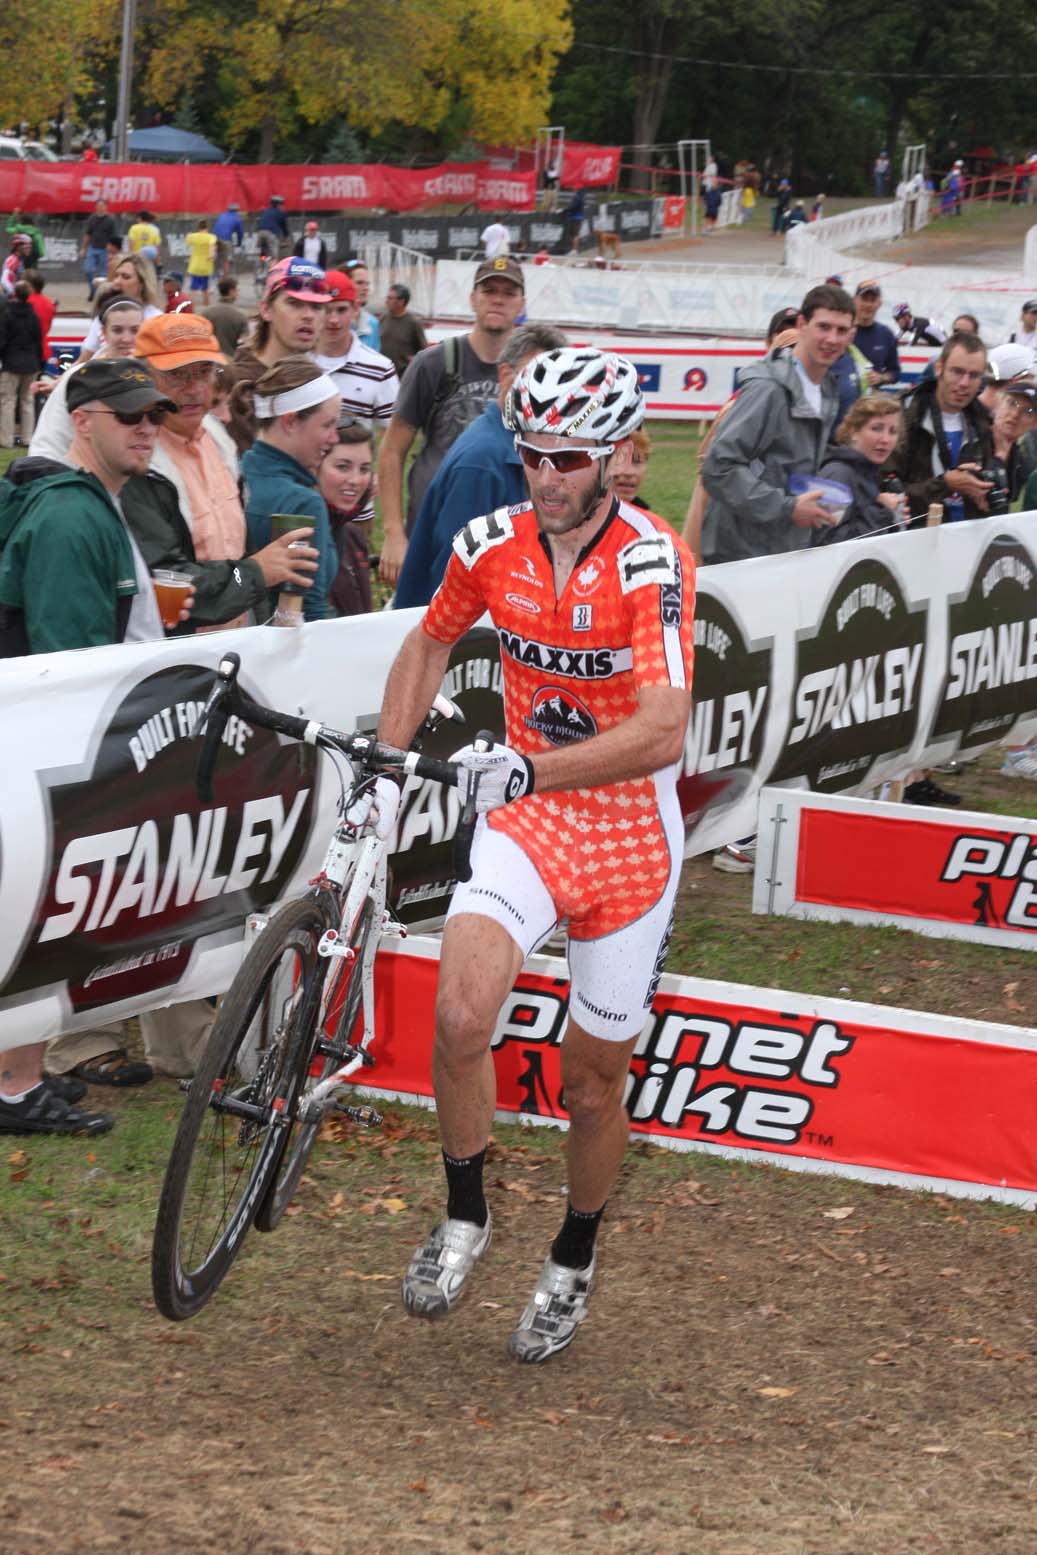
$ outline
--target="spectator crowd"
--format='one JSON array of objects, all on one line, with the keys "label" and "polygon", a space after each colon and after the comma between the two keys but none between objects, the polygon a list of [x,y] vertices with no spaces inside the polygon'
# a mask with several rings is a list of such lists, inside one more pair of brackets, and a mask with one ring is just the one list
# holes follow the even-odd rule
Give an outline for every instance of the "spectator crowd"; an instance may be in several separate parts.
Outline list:
[{"label": "spectator crowd", "polygon": [[[78,363],[41,382],[53,313],[37,266],[37,232],[17,219],[3,271],[0,322],[0,444],[27,448],[0,483],[0,640],[8,658],[298,618],[283,609],[282,590],[301,594],[305,621],[371,610],[373,568],[400,608],[428,603],[442,577],[456,532],[472,518],[524,500],[522,465],[501,413],[514,376],[535,356],[567,344],[552,324],[524,322],[525,268],[487,228],[487,256],[472,270],[470,329],[430,346],[405,284],[390,285],[380,319],[370,307],[371,277],[359,259],[332,267],[315,222],[295,240],[276,198],[259,222],[267,269],[254,315],[240,306],[233,262],[243,240],[240,214],[234,206],[189,233],[187,274],[160,270],[162,237],[149,211],[141,211],[123,241],[102,201],[85,226],[81,253],[94,315]],[[1037,301],[1027,302],[1010,341],[988,350],[976,319],[962,314],[946,328],[898,303],[885,324],[879,283],[863,281],[852,296],[833,278],[773,317],[763,359],[747,371],[704,439],[684,536],[701,565],[734,561],[904,530],[934,516],[950,523],[1003,511],[1020,496],[1037,507]],[[112,1118],[82,1107],[87,1085],[136,1085],[159,1073],[190,1075],[212,1021],[210,1004],[201,1000],[143,1017],[144,1061],[129,1058],[125,1031],[107,1027],[0,1054],[0,1128],[72,1133],[103,1132]],[[152,581],[155,571],[179,573],[187,584],[179,620],[164,626]],[[939,348],[930,373],[904,391],[898,346],[923,342]],[[620,498],[636,503],[652,445],[640,430]],[[718,868],[751,869],[753,839],[742,838],[717,855]],[[912,783],[918,802],[957,802],[926,773]],[[377,496],[383,528],[380,556],[372,557],[369,539]]]}]

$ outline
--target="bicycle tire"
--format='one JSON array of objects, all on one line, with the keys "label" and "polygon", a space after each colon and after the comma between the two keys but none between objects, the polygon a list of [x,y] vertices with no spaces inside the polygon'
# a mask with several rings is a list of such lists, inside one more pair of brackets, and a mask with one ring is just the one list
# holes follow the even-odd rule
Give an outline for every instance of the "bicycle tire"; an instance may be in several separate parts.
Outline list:
[{"label": "bicycle tire", "polygon": [[[318,1137],[322,1118],[310,1122],[294,1122],[289,1129],[284,1149],[255,1216],[255,1228],[263,1233],[276,1229],[294,1195]],[[342,1000],[341,1013],[336,1023],[335,1045],[344,1045],[350,1041],[360,1010],[362,995],[362,972],[363,960],[373,922],[373,903],[369,897],[364,904],[349,942],[356,955],[350,964],[343,963],[338,984],[330,997]],[[304,1107],[307,1081],[318,1083],[332,1073],[340,1060],[327,1055],[315,1065],[314,1053],[320,1033],[315,1030],[309,1043],[298,1049],[295,1094],[298,1107]]]},{"label": "bicycle tire", "polygon": [[[327,962],[316,954],[318,941],[331,922],[327,901],[311,896],[288,903],[276,914],[250,950],[221,1005],[186,1100],[165,1175],[155,1226],[152,1254],[152,1288],[158,1311],[174,1322],[194,1316],[211,1299],[238,1254],[284,1151],[289,1127],[280,1120],[291,1116],[299,1074],[298,1050],[313,1051],[307,1027],[315,1022]],[[257,1122],[220,1110],[215,1098],[227,1092],[262,1109],[268,1116]],[[296,963],[280,970],[286,955]],[[202,1224],[211,1215],[213,1227]]]}]

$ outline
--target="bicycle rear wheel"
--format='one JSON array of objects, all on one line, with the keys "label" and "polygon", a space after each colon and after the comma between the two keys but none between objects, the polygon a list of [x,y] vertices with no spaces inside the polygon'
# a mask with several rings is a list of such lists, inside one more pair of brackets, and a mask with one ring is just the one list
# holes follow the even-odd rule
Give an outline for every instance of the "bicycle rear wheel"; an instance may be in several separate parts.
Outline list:
[{"label": "bicycle rear wheel", "polygon": [[317,955],[317,944],[330,921],[326,903],[311,896],[282,907],[256,941],[222,1003],[185,1104],[162,1189],[153,1242],[152,1281],[155,1303],[166,1318],[181,1320],[196,1314],[214,1294],[238,1252],[279,1164],[289,1136],[301,1074],[299,1051],[311,1052],[327,962]]},{"label": "bicycle rear wheel", "polygon": [[[307,1094],[338,1067],[342,1060],[337,1054],[320,1051],[325,1033],[314,1028],[312,1041],[298,1048],[296,1098],[293,1110],[296,1119],[255,1219],[256,1230],[274,1231],[292,1199],[317,1139],[323,1115],[306,1118]],[[349,942],[355,957],[350,963],[341,963],[341,971],[328,1000],[328,1010],[340,1009],[333,1046],[341,1048],[350,1043],[361,1008],[363,959],[372,928],[373,904],[369,897],[364,904]]]}]

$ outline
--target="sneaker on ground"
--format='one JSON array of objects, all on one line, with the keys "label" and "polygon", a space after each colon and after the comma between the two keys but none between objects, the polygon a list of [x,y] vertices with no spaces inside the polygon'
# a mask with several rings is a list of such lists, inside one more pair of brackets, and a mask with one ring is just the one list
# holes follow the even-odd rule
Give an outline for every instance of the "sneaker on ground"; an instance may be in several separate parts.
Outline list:
[{"label": "sneaker on ground", "polygon": [[488,1218],[485,1226],[481,1227],[469,1221],[449,1219],[436,1226],[425,1243],[416,1250],[402,1283],[402,1295],[405,1308],[412,1316],[435,1319],[445,1316],[461,1296],[468,1275],[490,1245],[492,1221]]},{"label": "sneaker on ground", "polygon": [[910,784],[904,789],[904,803],[940,807],[952,807],[961,805],[961,796],[942,788],[927,777]]},{"label": "sneaker on ground", "polygon": [[6,1101],[0,1098],[0,1132],[21,1135],[43,1134],[96,1135],[108,1132],[114,1126],[114,1118],[108,1114],[87,1112],[71,1104],[58,1095],[45,1080],[36,1086],[19,1102]]},{"label": "sneaker on ground", "polygon": [[535,1290],[509,1340],[508,1348],[511,1356],[519,1362],[533,1364],[543,1362],[568,1346],[574,1338],[579,1324],[585,1319],[595,1268],[595,1259],[585,1269],[574,1269],[558,1264],[548,1257],[545,1261]]},{"label": "sneaker on ground", "polygon": [[756,855],[756,842],[755,838],[750,841],[729,844],[713,853],[712,863],[714,868],[723,872],[741,874],[754,872]]}]

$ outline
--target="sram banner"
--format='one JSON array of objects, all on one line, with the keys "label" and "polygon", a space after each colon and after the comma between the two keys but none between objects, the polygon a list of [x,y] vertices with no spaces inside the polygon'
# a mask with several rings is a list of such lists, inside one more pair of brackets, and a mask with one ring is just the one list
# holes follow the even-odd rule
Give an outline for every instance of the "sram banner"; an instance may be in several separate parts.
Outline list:
[{"label": "sram banner", "polygon": [[758,849],[753,904],[756,912],[835,921],[892,924],[934,936],[1037,950],[1037,822],[951,809],[931,809],[767,788],[760,796]]},{"label": "sram banner", "polygon": [[[664,975],[632,1060],[625,1098],[635,1132],[672,1148],[709,1150],[789,1167],[1034,1206],[1037,1196],[1037,1163],[1032,1144],[1037,1126],[1037,1032],[780,991]],[[501,1013],[493,1042],[500,1112],[548,1124],[566,1123],[559,1051],[566,1024],[565,962],[539,955],[528,961]],[[364,1076],[369,1089],[420,1100],[427,1099],[439,942],[419,939],[380,953],[376,980],[378,1036],[375,1068]]]},{"label": "sram banner", "polygon": [[382,164],[337,165],[288,164],[226,165],[11,162],[0,164],[0,203],[6,209],[18,208],[45,215],[91,211],[100,198],[117,214],[146,208],[158,213],[217,212],[236,200],[245,211],[261,211],[274,193],[282,195],[288,210],[334,210],[383,207],[393,210],[415,210],[434,205],[476,202],[481,208],[527,210],[535,204],[535,173],[502,171],[485,162],[447,163],[423,170],[402,169]]}]

